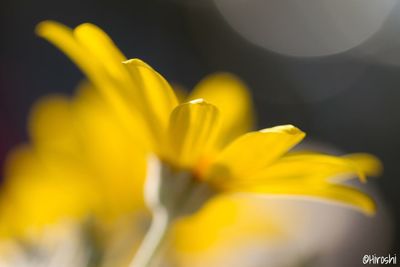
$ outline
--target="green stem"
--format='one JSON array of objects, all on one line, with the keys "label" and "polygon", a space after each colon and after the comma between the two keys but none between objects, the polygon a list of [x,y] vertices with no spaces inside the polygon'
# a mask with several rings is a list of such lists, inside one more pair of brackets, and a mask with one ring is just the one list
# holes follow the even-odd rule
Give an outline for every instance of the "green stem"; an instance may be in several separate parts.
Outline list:
[{"label": "green stem", "polygon": [[157,257],[168,230],[170,223],[170,218],[166,210],[159,210],[154,214],[151,225],[134,258],[129,267],[151,267]]}]

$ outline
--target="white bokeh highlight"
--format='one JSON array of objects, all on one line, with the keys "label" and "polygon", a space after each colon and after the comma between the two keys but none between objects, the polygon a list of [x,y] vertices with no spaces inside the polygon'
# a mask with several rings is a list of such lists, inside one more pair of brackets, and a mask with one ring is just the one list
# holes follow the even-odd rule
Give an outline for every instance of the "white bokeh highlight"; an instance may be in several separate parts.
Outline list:
[{"label": "white bokeh highlight", "polygon": [[305,1],[295,0],[214,0],[215,5],[232,28],[249,41],[266,49],[282,54],[300,57],[310,57],[331,55],[347,51],[362,44],[380,30],[398,1],[392,0],[309,0]]}]

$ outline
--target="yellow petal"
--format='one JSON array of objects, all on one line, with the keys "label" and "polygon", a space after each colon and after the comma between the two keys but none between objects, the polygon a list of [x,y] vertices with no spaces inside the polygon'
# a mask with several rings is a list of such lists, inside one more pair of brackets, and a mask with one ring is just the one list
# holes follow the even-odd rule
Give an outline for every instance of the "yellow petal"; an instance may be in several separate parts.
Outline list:
[{"label": "yellow petal", "polygon": [[124,65],[130,73],[137,86],[138,94],[140,97],[140,106],[141,110],[152,130],[153,134],[157,134],[156,139],[158,140],[168,124],[169,117],[173,109],[178,105],[178,101],[173,90],[167,81],[158,73],[144,62],[138,59],[132,59],[124,62]]},{"label": "yellow petal", "polygon": [[310,197],[319,200],[328,200],[347,205],[363,212],[368,215],[372,215],[375,213],[376,207],[375,203],[371,197],[357,189],[348,186],[337,184],[304,182],[306,183],[292,182],[290,183],[281,183],[261,185],[252,187],[237,188],[236,190],[242,192],[257,193],[271,195],[282,195],[288,197]]},{"label": "yellow petal", "polygon": [[216,107],[208,103],[203,100],[199,99],[182,104],[175,108],[171,115],[169,128],[168,131],[169,145],[166,157],[171,162],[176,165],[186,167],[192,167],[203,156],[208,152],[213,149],[215,138],[215,134],[217,127],[218,111]]},{"label": "yellow petal", "polygon": [[223,187],[222,183],[226,182],[227,179],[243,179],[265,168],[284,154],[290,149],[304,138],[305,134],[297,128],[291,125],[284,125],[265,129],[257,132],[252,132],[244,135],[236,139],[223,150],[216,160],[208,173],[208,177],[216,183]]},{"label": "yellow petal", "polygon": [[246,85],[235,76],[227,73],[218,73],[208,76],[195,86],[194,90],[189,97],[190,100],[201,98],[205,99],[208,102],[217,106],[220,112],[221,122],[221,127],[218,139],[223,146],[238,136],[247,132],[250,131],[253,125],[253,119],[252,100]]},{"label": "yellow petal", "polygon": [[260,183],[262,181],[266,183],[269,182],[315,180],[326,181],[330,179],[341,180],[348,179],[357,176],[362,180],[365,181],[366,175],[377,175],[381,169],[379,160],[368,154],[357,154],[340,157],[316,153],[305,153],[297,152],[295,153],[286,155],[263,170],[250,177],[243,177],[237,180],[237,184],[247,185]]}]

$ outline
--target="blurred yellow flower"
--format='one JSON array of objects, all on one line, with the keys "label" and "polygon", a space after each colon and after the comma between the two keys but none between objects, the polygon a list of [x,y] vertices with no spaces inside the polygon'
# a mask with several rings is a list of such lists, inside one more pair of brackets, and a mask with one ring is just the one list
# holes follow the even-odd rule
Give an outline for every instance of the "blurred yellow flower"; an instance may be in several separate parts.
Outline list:
[{"label": "blurred yellow flower", "polygon": [[[149,156],[155,153],[158,162],[154,168],[160,176],[159,184],[151,183],[157,192],[155,205],[161,205],[170,212],[168,220],[197,211],[209,198],[222,193],[242,193],[299,196],[305,196],[331,200],[349,205],[368,214],[373,214],[375,207],[373,199],[355,188],[339,183],[356,175],[363,181],[366,175],[378,175],[381,167],[377,158],[367,154],[354,154],[340,157],[311,152],[288,152],[306,136],[302,131],[291,125],[284,125],[251,132],[253,118],[251,101],[245,85],[231,74],[216,74],[208,77],[198,84],[185,102],[180,104],[172,88],[162,76],[145,63],[137,59],[128,60],[116,47],[110,38],[98,27],[87,23],[71,29],[53,21],[45,21],[38,25],[37,33],[54,44],[70,57],[86,75],[89,81],[72,100],[58,96],[42,100],[32,112],[29,127],[32,144],[18,149],[10,156],[6,176],[6,184],[0,204],[0,216],[5,219],[0,222],[0,233],[18,233],[63,219],[80,218],[93,214],[105,221],[111,221],[124,215],[144,210],[143,199],[143,185]],[[213,220],[215,215],[202,212],[197,219],[204,222],[202,235],[197,237],[186,233],[191,227],[199,224],[192,220],[182,221],[174,233],[178,244],[192,243],[207,244],[212,237],[213,229],[224,228]],[[227,217],[236,212],[240,204],[222,201],[218,203],[219,219]],[[147,172],[147,178],[151,173],[151,167]]]},{"label": "blurred yellow flower", "polygon": [[8,157],[5,168],[5,181],[0,202],[0,234],[23,235],[29,233],[33,234],[44,225],[50,225],[64,220],[85,219],[94,214],[107,223],[117,219],[122,215],[134,212],[143,212],[144,208],[142,195],[143,179],[145,175],[145,150],[126,133],[94,89],[86,84],[80,87],[74,98],[58,95],[48,96],[39,101],[33,108],[28,121],[30,144],[17,147]]}]

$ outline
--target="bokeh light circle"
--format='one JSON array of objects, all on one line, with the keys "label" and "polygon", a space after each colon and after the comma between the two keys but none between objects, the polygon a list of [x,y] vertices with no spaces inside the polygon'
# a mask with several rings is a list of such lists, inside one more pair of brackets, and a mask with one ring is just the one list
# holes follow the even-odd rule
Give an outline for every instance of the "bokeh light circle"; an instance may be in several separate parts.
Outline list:
[{"label": "bokeh light circle", "polygon": [[396,4],[396,0],[309,0],[305,1],[295,0],[213,0],[219,11],[231,26],[246,39],[253,43],[275,52],[287,55],[303,57],[325,56],[344,52],[361,44],[379,31]]}]

